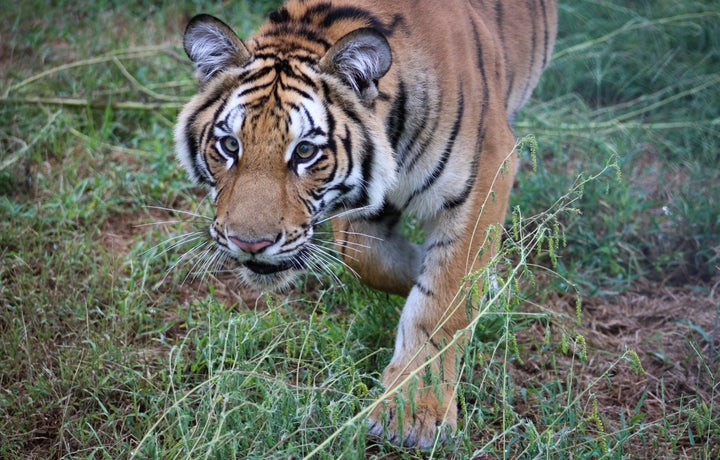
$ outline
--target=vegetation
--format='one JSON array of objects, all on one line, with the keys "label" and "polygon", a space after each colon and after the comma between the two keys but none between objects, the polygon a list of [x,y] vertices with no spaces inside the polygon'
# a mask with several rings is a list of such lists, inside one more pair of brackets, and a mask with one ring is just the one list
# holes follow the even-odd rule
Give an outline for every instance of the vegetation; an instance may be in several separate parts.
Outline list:
[{"label": "vegetation", "polygon": [[[338,265],[334,274],[309,275],[289,294],[257,296],[240,288],[229,270],[206,266],[202,255],[208,248],[202,233],[210,209],[202,191],[192,186],[174,161],[171,130],[179,107],[195,91],[192,70],[179,44],[185,22],[198,11],[219,15],[246,37],[277,2],[241,0],[219,4],[185,0],[168,6],[139,0],[128,2],[23,2],[0,10],[0,430],[0,458],[415,458],[419,452],[394,447],[366,436],[364,416],[380,390],[379,372],[389,359],[402,299],[366,289]],[[452,442],[421,454],[429,458],[717,458],[720,454],[720,370],[717,333],[720,283],[720,8],[715,1],[583,0],[560,5],[560,35],[553,61],[532,101],[516,121],[523,159],[501,254],[497,259],[498,285],[487,293],[462,364],[464,380],[459,386],[460,427]]]}]

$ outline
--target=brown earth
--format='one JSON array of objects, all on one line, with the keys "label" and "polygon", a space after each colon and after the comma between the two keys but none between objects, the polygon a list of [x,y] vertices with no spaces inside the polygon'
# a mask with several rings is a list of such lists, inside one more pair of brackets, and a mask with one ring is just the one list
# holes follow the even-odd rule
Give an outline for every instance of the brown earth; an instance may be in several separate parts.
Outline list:
[{"label": "brown earth", "polygon": [[[514,361],[510,371],[516,382],[527,388],[541,388],[545,385],[565,384],[568,375],[572,375],[571,396],[586,405],[589,414],[595,401],[606,433],[622,429],[623,422],[642,419],[648,431],[629,444],[632,458],[665,458],[672,451],[677,458],[701,458],[707,441],[693,424],[704,418],[717,420],[720,415],[720,357],[718,337],[718,314],[720,310],[720,282],[704,288],[664,287],[642,282],[627,292],[612,297],[587,299],[582,302],[580,320],[578,325],[575,298],[559,297],[550,300],[544,307],[558,317],[553,323],[562,324],[569,344],[567,353],[546,353],[547,327],[537,323],[519,333],[518,342],[527,353],[521,361]],[[515,408],[531,419],[543,402],[530,400],[525,407]],[[720,438],[707,443],[716,457],[720,455]],[[551,344],[561,343],[561,332],[551,327]],[[659,436],[658,430],[664,429],[677,431]],[[586,346],[574,339],[583,336]],[[668,439],[674,439],[674,445],[669,445]]]}]

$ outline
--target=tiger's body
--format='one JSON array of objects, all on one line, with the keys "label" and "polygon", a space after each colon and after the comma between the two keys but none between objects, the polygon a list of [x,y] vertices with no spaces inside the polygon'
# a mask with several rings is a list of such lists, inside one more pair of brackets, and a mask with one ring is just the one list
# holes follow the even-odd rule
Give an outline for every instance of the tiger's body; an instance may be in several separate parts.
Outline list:
[{"label": "tiger's body", "polygon": [[[206,15],[195,17],[186,29],[184,47],[196,66],[200,90],[181,112],[175,134],[177,156],[192,177],[209,186],[217,208],[210,232],[219,249],[235,259],[246,282],[264,289],[288,284],[295,273],[316,263],[311,240],[318,224],[332,215],[336,246],[346,262],[367,285],[408,297],[399,322],[393,358],[383,373],[383,385],[415,399],[400,418],[389,400],[387,423],[383,424],[379,405],[370,415],[370,433],[383,434],[398,444],[429,446],[443,423],[456,426],[457,412],[454,401],[455,347],[449,347],[438,360],[438,351],[473,319],[458,295],[466,275],[483,267],[494,254],[499,232],[489,230],[502,224],[516,168],[515,139],[509,123],[529,97],[550,57],[556,33],[556,6],[554,0],[447,0],[443,1],[291,0],[275,12],[253,36],[243,43],[225,23]],[[425,244],[411,244],[400,234],[400,217],[411,212],[424,225]],[[426,362],[441,390],[422,384]],[[413,373],[420,383],[410,384]]]}]

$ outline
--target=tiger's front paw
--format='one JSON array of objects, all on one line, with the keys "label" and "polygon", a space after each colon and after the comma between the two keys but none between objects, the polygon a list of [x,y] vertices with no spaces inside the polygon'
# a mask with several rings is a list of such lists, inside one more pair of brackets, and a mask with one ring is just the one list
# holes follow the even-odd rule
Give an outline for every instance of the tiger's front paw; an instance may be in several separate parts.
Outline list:
[{"label": "tiger's front paw", "polygon": [[[452,385],[445,383],[429,386],[412,388],[413,384],[405,384],[395,397],[382,401],[371,413],[368,419],[368,432],[372,435],[377,436],[399,446],[426,448],[432,447],[437,441],[445,442],[449,433],[455,432],[457,424],[457,409]],[[384,376],[383,382],[398,381]],[[392,390],[392,386],[386,384],[386,388]]]}]

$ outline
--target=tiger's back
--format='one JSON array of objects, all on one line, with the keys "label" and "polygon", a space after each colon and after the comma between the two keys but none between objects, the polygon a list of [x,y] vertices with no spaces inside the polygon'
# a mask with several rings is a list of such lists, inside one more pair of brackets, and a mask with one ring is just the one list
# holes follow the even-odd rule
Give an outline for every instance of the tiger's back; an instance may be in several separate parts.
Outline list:
[{"label": "tiger's back", "polygon": [[[292,0],[270,14],[268,21],[250,38],[242,42],[226,24],[207,15],[192,19],[185,34],[184,47],[195,64],[200,91],[181,112],[175,133],[177,156],[192,177],[210,187],[216,208],[210,233],[222,253],[238,262],[238,272],[249,284],[262,288],[286,284],[296,272],[309,267],[320,269],[339,256],[364,282],[379,289],[408,296],[399,322],[393,358],[382,374],[390,413],[385,424],[378,405],[369,416],[370,431],[405,445],[431,446],[443,423],[455,426],[458,412],[453,401],[455,382],[455,347],[442,348],[471,322],[461,288],[467,274],[482,269],[493,257],[500,233],[492,230],[503,223],[516,168],[515,139],[509,124],[532,92],[551,56],[557,25],[554,0],[336,1]],[[418,246],[401,236],[401,215],[414,213],[425,229],[425,242]],[[332,215],[337,255],[314,244],[315,227]],[[416,402],[405,406],[405,415],[397,418],[391,392],[395,391]],[[427,371],[437,376],[432,387],[409,382]]]},{"label": "tiger's back", "polygon": [[[379,95],[372,108],[384,122],[397,164],[399,184],[391,195],[392,204],[397,208],[428,216],[454,200],[462,200],[464,190],[457,186],[468,173],[472,156],[466,152],[482,150],[478,145],[490,126],[510,121],[530,96],[550,58],[557,29],[555,2],[542,0],[488,1],[453,0],[440,2],[348,0],[317,2],[295,0],[276,11],[248,43],[251,50],[271,38],[283,47],[299,34],[314,38],[316,30],[322,30],[327,43],[333,43],[351,31],[361,27],[373,27],[382,31],[390,43],[393,63],[378,85]],[[437,188],[444,190],[445,203],[422,195],[412,184],[427,184],[428,178],[437,176],[440,181]],[[443,155],[451,137],[462,158],[455,169]],[[439,161],[450,168],[444,181],[435,167]],[[327,50],[321,45],[316,52],[320,55]]]}]

